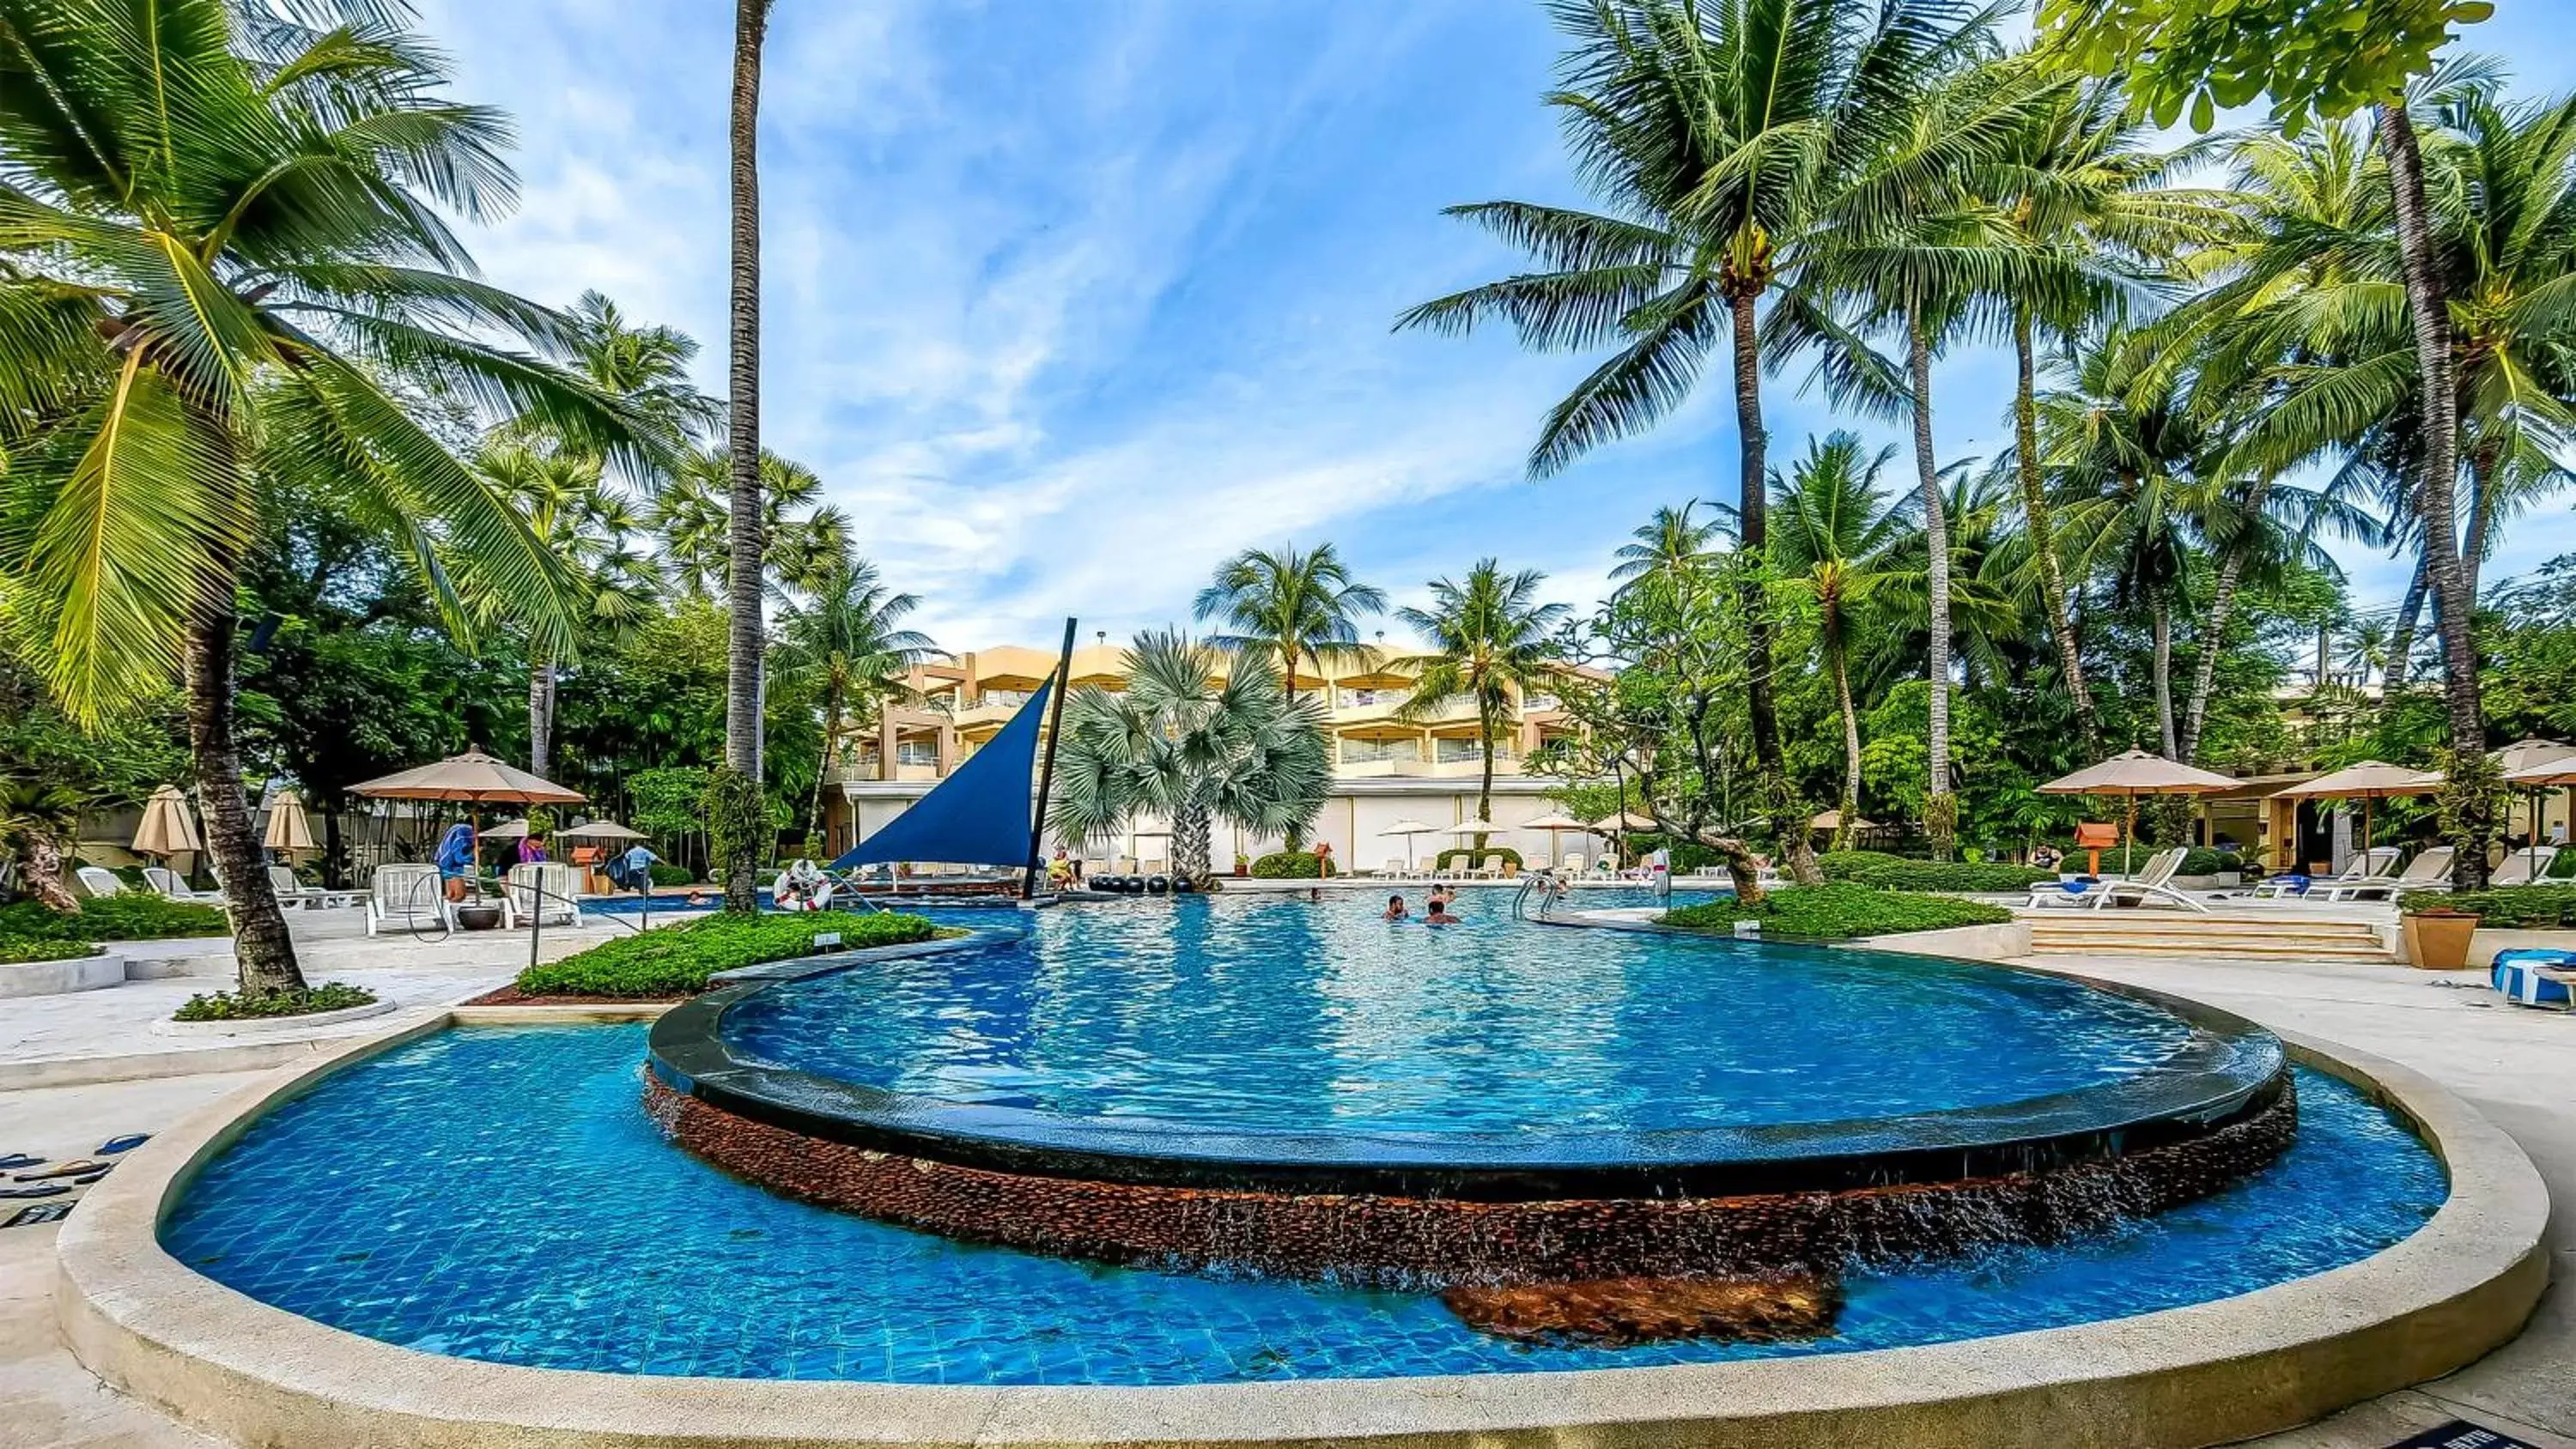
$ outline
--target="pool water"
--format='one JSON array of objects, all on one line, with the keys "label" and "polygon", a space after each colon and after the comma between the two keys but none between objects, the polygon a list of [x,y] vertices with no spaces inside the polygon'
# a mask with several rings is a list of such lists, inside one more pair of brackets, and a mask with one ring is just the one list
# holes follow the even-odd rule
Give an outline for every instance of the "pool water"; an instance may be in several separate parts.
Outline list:
[{"label": "pool water", "polygon": [[1630,1132],[1879,1118],[2022,1101],[2116,1082],[2155,1068],[2193,1039],[2190,1027],[2161,1007],[2043,975],[1928,958],[1787,944],[1541,927],[1511,920],[1500,894],[1470,898],[1462,926],[1385,921],[1368,897],[1305,901],[1245,896],[1107,904],[1005,917],[1027,933],[971,950],[889,961],[769,987],[726,1012],[724,1034],[735,1052],[779,1066],[948,1102],[1249,1132],[1502,1133]]},{"label": "pool water", "polygon": [[964,1245],[785,1200],[730,1178],[667,1144],[641,1110],[642,1025],[451,1029],[346,1069],[262,1119],[191,1184],[161,1233],[178,1260],[253,1298],[351,1332],[414,1349],[519,1365],[632,1373],[919,1383],[1143,1385],[1624,1367],[1897,1347],[2109,1319],[2228,1296],[2355,1261],[2413,1232],[2446,1196],[2439,1162],[2395,1121],[2340,1082],[2303,1072],[2300,1138],[2275,1167],[2222,1195],[2067,1246],[2000,1250],[1965,1264],[1854,1274],[1837,1336],[1809,1345],[1674,1343],[1619,1349],[1515,1345],[1470,1331],[1434,1298],[1302,1282],[1232,1281],[1072,1262]]}]

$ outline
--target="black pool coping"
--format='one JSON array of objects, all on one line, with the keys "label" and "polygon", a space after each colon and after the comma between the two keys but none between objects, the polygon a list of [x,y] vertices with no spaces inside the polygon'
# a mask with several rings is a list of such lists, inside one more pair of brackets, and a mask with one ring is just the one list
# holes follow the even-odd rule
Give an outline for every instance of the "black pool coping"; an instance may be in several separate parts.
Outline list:
[{"label": "black pool coping", "polygon": [[[2143,987],[2091,980],[2075,984],[2158,1006],[2192,1028],[2190,1043],[2158,1065],[2118,1082],[2019,1101],[1892,1118],[1627,1132],[1507,1133],[1293,1132],[1211,1128],[1155,1117],[1086,1118],[900,1093],[769,1063],[737,1052],[722,1036],[725,1012],[768,987],[883,961],[994,947],[1025,939],[1019,932],[979,931],[965,937],[820,955],[726,974],[722,986],[663,1013],[649,1032],[649,1070],[667,1087],[739,1116],[831,1142],[1014,1174],[1218,1190],[1425,1196],[1494,1201],[1674,1196],[1715,1197],[1957,1182],[2096,1161],[2202,1135],[2260,1112],[2291,1088],[2290,1063],[2277,1037],[2233,1013]],[[1839,950],[1771,941],[1768,949]],[[1719,948],[1733,939],[1698,937]]]}]

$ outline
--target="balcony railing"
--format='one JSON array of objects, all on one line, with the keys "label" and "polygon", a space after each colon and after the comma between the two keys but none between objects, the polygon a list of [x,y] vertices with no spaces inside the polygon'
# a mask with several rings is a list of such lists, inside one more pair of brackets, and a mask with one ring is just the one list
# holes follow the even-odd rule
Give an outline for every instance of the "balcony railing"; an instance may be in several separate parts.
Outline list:
[{"label": "balcony railing", "polygon": [[1419,761],[1422,757],[1420,740],[1387,740],[1381,741],[1346,739],[1340,742],[1340,762],[1347,765],[1392,761]]},{"label": "balcony railing", "polygon": [[1346,688],[1335,691],[1335,708],[1347,710],[1366,709],[1391,709],[1403,706],[1411,697],[1412,691],[1399,688]]},{"label": "balcony railing", "polygon": [[[1477,761],[1483,757],[1484,752],[1479,741],[1471,739],[1444,739],[1435,740],[1435,761],[1439,763],[1457,763]],[[1507,761],[1515,758],[1512,746],[1508,742],[1498,744],[1492,755],[1496,761]]]}]

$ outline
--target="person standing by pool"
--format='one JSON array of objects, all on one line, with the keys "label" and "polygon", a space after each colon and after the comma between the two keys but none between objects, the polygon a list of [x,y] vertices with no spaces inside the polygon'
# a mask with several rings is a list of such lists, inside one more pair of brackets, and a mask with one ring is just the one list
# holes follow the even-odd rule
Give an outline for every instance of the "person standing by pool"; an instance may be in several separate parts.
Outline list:
[{"label": "person standing by pool", "polygon": [[548,859],[548,853],[542,840],[533,833],[522,837],[517,848],[517,864],[544,864]]},{"label": "person standing by pool", "polygon": [[1391,895],[1382,918],[1389,921],[1401,921],[1407,919],[1408,911],[1405,898],[1400,893]]},{"label": "person standing by pool", "polygon": [[650,867],[660,861],[660,857],[644,844],[639,843],[622,856],[619,868],[612,878],[622,887],[649,894],[651,883]]},{"label": "person standing by pool", "polygon": [[468,886],[473,874],[476,850],[476,832],[471,824],[461,821],[452,825],[445,834],[434,858],[446,899],[451,903],[462,902],[467,898]]}]

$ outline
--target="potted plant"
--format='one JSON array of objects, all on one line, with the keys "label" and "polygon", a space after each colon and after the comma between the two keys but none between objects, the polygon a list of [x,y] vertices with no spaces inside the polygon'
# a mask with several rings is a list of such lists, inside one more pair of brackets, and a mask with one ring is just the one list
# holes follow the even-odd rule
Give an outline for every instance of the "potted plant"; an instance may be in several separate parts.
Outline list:
[{"label": "potted plant", "polygon": [[2439,893],[2410,893],[2401,900],[2401,931],[2405,960],[2423,970],[2456,970],[2466,967],[2472,941],[2481,919],[2479,912],[2461,908]]},{"label": "potted plant", "polygon": [[1239,851],[1234,854],[1233,861],[1233,874],[1238,877],[1248,877],[1251,861],[1250,856],[1246,853]]}]

